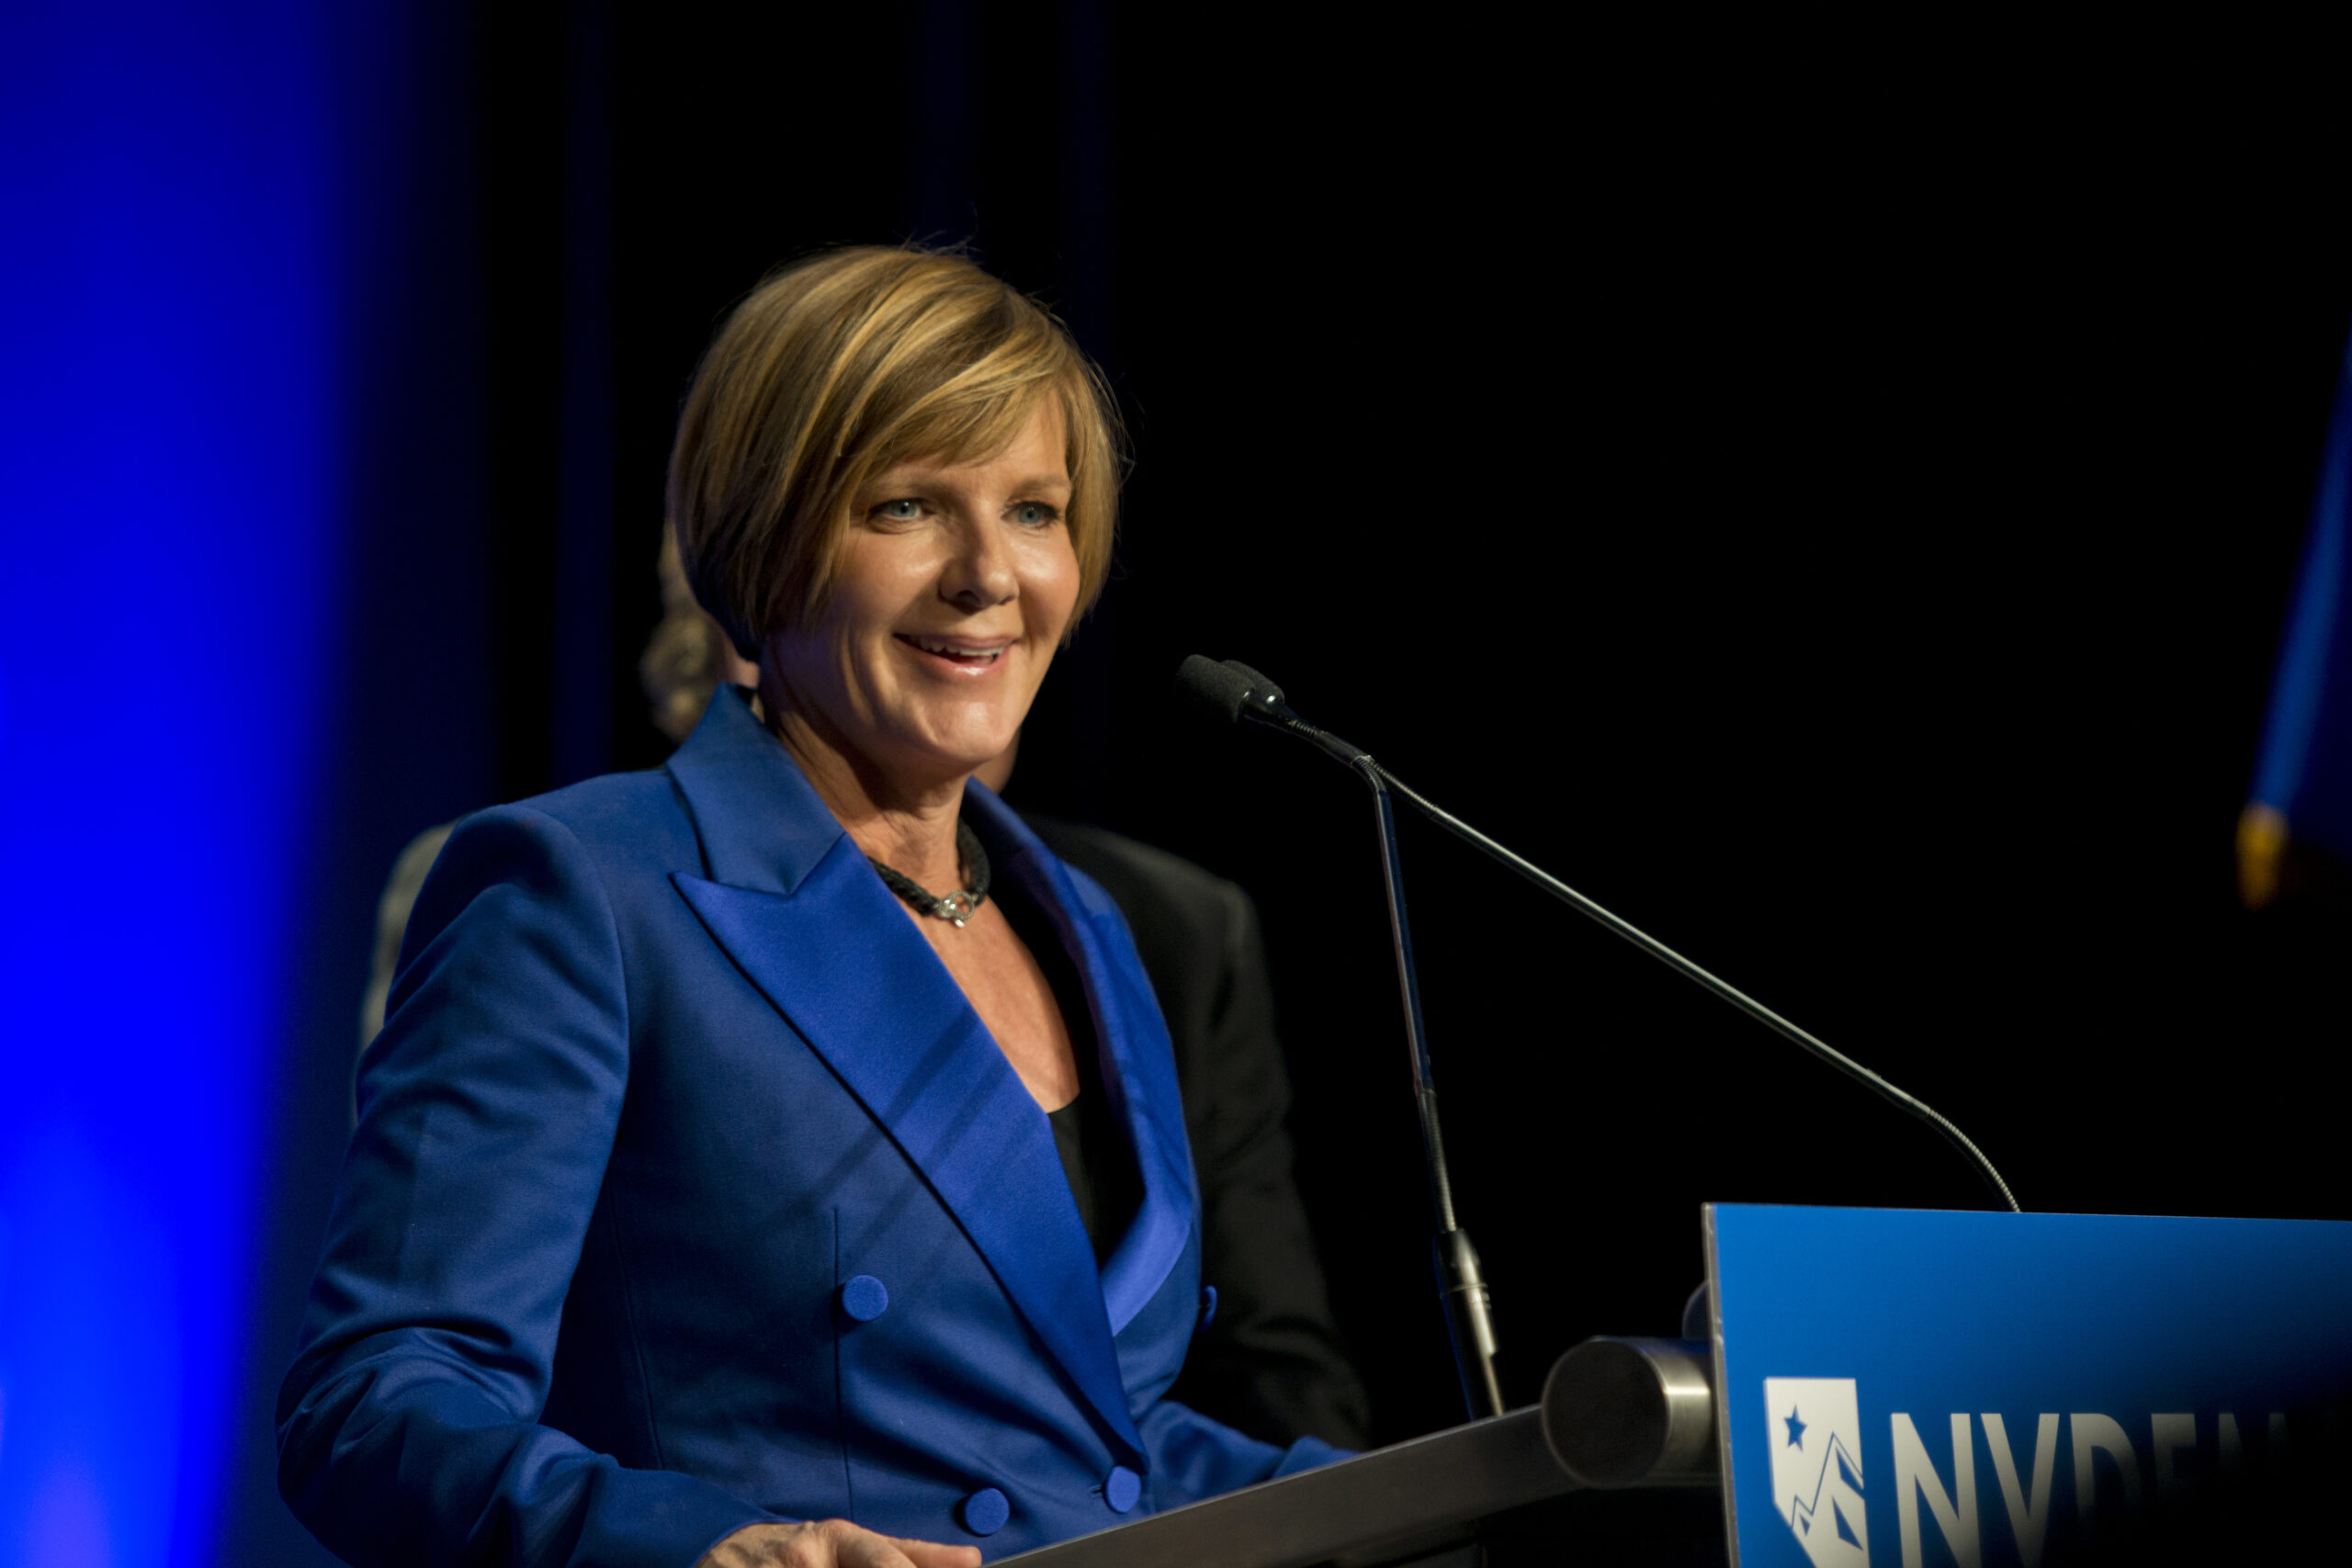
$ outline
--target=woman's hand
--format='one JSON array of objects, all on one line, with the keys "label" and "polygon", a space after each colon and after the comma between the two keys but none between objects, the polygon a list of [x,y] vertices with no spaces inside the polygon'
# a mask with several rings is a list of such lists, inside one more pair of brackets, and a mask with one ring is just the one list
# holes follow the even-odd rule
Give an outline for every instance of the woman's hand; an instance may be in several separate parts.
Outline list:
[{"label": "woman's hand", "polygon": [[700,1560],[695,1568],[979,1568],[981,1556],[978,1549],[886,1537],[841,1519],[798,1524],[759,1524],[747,1527],[724,1539]]}]

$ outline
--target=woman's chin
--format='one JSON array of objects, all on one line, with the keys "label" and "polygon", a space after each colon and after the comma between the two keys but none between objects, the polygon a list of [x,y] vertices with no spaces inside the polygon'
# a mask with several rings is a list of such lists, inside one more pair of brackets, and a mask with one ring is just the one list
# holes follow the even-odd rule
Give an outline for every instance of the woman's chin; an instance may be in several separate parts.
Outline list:
[{"label": "woman's chin", "polygon": [[1011,734],[1000,744],[992,732],[980,734],[931,735],[901,752],[906,766],[930,781],[949,782],[981,770],[1012,742]]}]

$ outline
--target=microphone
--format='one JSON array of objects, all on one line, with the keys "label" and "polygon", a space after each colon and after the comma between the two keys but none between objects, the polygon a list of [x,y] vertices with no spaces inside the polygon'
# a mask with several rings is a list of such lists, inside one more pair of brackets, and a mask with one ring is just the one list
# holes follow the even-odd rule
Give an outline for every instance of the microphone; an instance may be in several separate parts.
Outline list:
[{"label": "microphone", "polygon": [[1288,705],[1280,688],[1261,673],[1231,660],[1221,665],[1193,655],[1178,671],[1178,691],[1231,721],[1247,718],[1291,732],[1351,767],[1369,781],[1384,803],[1392,790],[1443,828],[1617,935],[1783,1036],[1825,1064],[1860,1083],[1907,1113],[1926,1122],[1971,1162],[2009,1212],[2022,1212],[2007,1183],[1979,1147],[1939,1112],[1490,838],[1428,801],[1361,750],[1305,722]]},{"label": "microphone", "polygon": [[1275,700],[1280,701],[1281,692],[1242,665],[1222,663],[1197,654],[1186,657],[1176,673],[1175,689],[1176,696],[1227,722],[1238,722],[1253,691],[1270,689]]},{"label": "microphone", "polygon": [[1502,1392],[1492,1362],[1498,1348],[1492,1325],[1492,1301],[1475,1247],[1457,1221],[1437,1109],[1405,905],[1394,816],[1383,770],[1362,750],[1307,723],[1289,707],[1280,688],[1260,672],[1236,661],[1218,663],[1197,655],[1186,659],[1177,673],[1177,694],[1231,723],[1246,719],[1281,728],[1308,741],[1358,773],[1373,791],[1392,937],[1426,1164],[1438,1225],[1433,1249],[1435,1268],[1465,1403],[1473,1419],[1503,1414]]},{"label": "microphone", "polygon": [[1303,722],[1285,702],[1282,690],[1266,676],[1238,661],[1214,661],[1199,654],[1186,657],[1176,674],[1176,693],[1182,698],[1227,721],[1237,722],[1245,717],[1283,728]]},{"label": "microphone", "polygon": [[1283,729],[1310,742],[1346,766],[1371,763],[1377,776],[1367,775],[1377,793],[1385,775],[1364,751],[1307,723],[1286,704],[1282,689],[1267,677],[1237,660],[1215,661],[1198,654],[1185,658],[1177,673],[1174,691],[1180,699],[1227,722],[1238,723],[1245,719]]}]

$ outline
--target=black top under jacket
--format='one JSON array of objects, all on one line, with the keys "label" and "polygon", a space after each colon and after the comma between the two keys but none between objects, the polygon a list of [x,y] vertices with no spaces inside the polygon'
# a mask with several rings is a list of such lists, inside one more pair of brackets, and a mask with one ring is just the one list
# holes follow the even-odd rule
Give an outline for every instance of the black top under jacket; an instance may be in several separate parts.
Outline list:
[{"label": "black top under jacket", "polygon": [[1007,886],[998,904],[1045,974],[1071,1041],[1080,1092],[1069,1102],[1048,1113],[1059,1159],[1099,1266],[1107,1262],[1142,1202],[1143,1185],[1133,1145],[1103,1085],[1099,1042],[1094,1032],[1088,998],[1077,969],[1046,917],[1014,887]]},{"label": "black top under jacket", "polygon": [[1310,1435],[1351,1450],[1369,1447],[1369,1400],[1340,1347],[1325,1282],[1293,1175],[1293,1147],[1284,1123],[1291,1093],[1274,1021],[1272,985],[1255,908],[1241,888],[1182,859],[1103,829],[1023,813],[1023,819],[1055,854],[1095,880],[1123,911],[1169,1027],[1201,1192],[1203,1282],[1218,1292],[1216,1314],[1195,1341],[1170,1396],[1264,1441],[1287,1442]]}]

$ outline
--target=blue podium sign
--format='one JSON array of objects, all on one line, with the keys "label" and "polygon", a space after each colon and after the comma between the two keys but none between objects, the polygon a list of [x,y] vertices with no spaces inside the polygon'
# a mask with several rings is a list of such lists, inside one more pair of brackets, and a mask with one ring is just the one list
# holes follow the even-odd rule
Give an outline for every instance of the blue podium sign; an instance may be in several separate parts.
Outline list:
[{"label": "blue podium sign", "polygon": [[1747,1568],[1920,1568],[1928,1563],[2036,1568],[2054,1542],[2078,1538],[2099,1517],[2219,1477],[2292,1439],[2298,1412],[2340,1399],[2352,1388],[2352,1224],[1724,1205],[1705,1211],[1721,1454],[1734,1561]]}]

